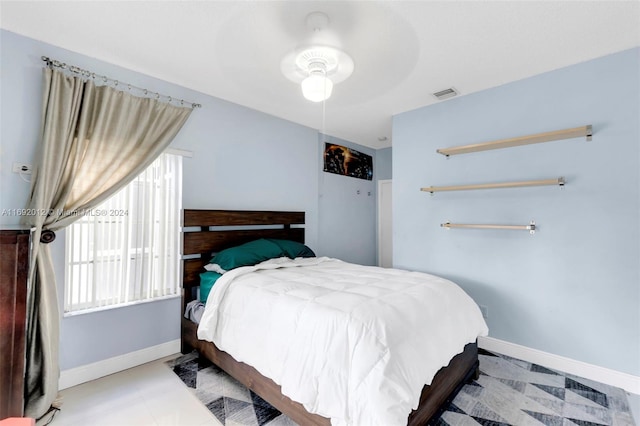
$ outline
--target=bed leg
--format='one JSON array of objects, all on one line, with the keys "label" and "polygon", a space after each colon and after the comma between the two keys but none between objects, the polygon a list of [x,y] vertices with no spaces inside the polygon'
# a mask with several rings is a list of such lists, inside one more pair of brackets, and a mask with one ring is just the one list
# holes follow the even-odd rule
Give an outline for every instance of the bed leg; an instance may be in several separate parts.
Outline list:
[{"label": "bed leg", "polygon": [[182,354],[186,354],[191,353],[194,349],[194,348],[183,340],[181,342],[181,352]]},{"label": "bed leg", "polygon": [[472,380],[478,380],[480,376],[480,373],[479,362],[477,362],[472,376]]}]

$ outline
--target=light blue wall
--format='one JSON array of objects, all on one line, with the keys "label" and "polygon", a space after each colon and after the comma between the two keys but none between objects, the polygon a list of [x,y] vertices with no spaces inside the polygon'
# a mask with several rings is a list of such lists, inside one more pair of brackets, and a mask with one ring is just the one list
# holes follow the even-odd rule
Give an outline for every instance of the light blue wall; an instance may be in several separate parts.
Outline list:
[{"label": "light blue wall", "polygon": [[[319,139],[320,143],[319,208],[319,227],[321,231],[318,237],[318,249],[316,254],[334,257],[350,262],[367,265],[376,265],[376,185],[375,150],[337,138],[320,134]],[[372,181],[323,172],[322,167],[324,146],[325,142],[342,145],[372,156],[374,160],[374,175]]]},{"label": "light blue wall", "polygon": [[[203,107],[194,111],[172,146],[193,152],[193,158],[184,158],[183,207],[190,208],[301,210],[307,213],[306,239],[309,246],[316,250],[320,245],[318,234],[324,234],[322,253],[337,257],[342,253],[335,248],[344,246],[339,240],[351,241],[352,230],[348,227],[338,234],[323,232],[319,221],[319,177],[320,152],[317,131],[172,84],[2,30],[0,34],[2,78],[1,85],[0,210],[24,208],[30,187],[11,171],[12,162],[32,163],[37,147],[40,122],[42,81],[42,55],[93,70],[119,80],[178,98],[201,103]],[[180,303],[178,298],[96,313],[63,318],[61,333],[61,369],[68,369],[171,341],[179,338]],[[64,277],[64,231],[52,245],[60,294]],[[358,223],[373,220],[374,211],[359,210],[360,217],[347,218]],[[16,224],[20,217],[6,215],[0,218],[0,224]],[[332,211],[330,202],[325,200],[322,207]],[[344,180],[335,185],[340,191]]]},{"label": "light blue wall", "polygon": [[[640,49],[634,49],[398,115],[393,121],[394,237],[394,266],[436,273],[458,282],[479,304],[487,306],[490,336],[510,342],[635,375],[640,375],[640,141]],[[436,153],[436,149],[587,125],[593,124],[594,140],[587,142],[582,138],[455,156],[448,159]],[[430,186],[553,178],[561,176],[567,178],[566,188],[544,187],[438,193],[432,197],[418,189]],[[439,225],[443,222],[525,224],[534,219],[540,228],[534,236],[522,231],[444,230]]]}]

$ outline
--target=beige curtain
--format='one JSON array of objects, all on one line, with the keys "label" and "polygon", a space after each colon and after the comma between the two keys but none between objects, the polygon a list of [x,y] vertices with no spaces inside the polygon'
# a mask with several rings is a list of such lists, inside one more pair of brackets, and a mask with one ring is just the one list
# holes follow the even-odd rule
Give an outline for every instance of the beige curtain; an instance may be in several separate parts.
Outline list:
[{"label": "beige curtain", "polygon": [[131,181],[140,173],[168,146],[190,115],[192,109],[178,107],[152,99],[138,97],[106,86],[96,87],[92,81],[85,82],[80,78],[66,75],[59,71],[45,68],[42,132],[42,141],[32,179],[31,194],[27,208],[36,214],[24,218],[25,223],[35,228],[31,258],[30,286],[28,312],[26,381],[26,415],[38,419],[46,413],[57,396],[59,372],[58,355],[60,314],[58,308],[57,288],[49,248],[39,240],[43,230],[55,231],[67,226]]}]

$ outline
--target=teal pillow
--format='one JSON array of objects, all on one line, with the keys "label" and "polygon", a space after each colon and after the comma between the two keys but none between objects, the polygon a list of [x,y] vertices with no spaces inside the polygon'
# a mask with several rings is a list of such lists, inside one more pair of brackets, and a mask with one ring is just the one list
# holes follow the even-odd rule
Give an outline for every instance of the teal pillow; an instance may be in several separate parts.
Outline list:
[{"label": "teal pillow", "polygon": [[221,270],[228,271],[243,266],[251,266],[270,259],[286,256],[280,246],[266,239],[259,239],[244,244],[223,250],[216,254],[210,262],[212,264],[218,265]]},{"label": "teal pillow", "polygon": [[293,259],[299,257],[316,257],[315,253],[307,246],[301,243],[289,240],[273,239],[268,240],[278,245],[284,252],[288,257]]},{"label": "teal pillow", "polygon": [[212,288],[215,283],[222,275],[218,273],[210,271],[206,271],[208,272],[200,273],[200,300],[202,303],[206,303],[209,294]]}]

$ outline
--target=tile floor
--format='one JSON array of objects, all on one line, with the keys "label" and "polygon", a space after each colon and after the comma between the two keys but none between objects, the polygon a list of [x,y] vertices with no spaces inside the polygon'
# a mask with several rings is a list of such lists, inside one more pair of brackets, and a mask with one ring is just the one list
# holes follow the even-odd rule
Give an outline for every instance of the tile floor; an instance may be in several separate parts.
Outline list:
[{"label": "tile floor", "polygon": [[165,364],[167,360],[177,357],[177,355],[159,360],[61,391],[63,399],[62,409],[54,416],[51,426],[141,426],[169,425],[180,426],[214,426],[221,425],[213,415]]},{"label": "tile floor", "polygon": [[[150,363],[61,391],[63,399],[62,410],[56,414],[50,426],[154,426],[158,425],[189,426],[222,426],[214,416],[181,381],[166,364],[168,360],[178,357],[177,354]],[[640,425],[640,396],[630,394],[629,401],[637,424]]]}]

